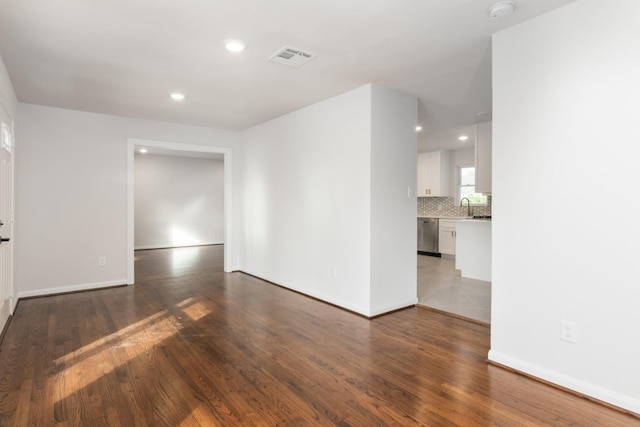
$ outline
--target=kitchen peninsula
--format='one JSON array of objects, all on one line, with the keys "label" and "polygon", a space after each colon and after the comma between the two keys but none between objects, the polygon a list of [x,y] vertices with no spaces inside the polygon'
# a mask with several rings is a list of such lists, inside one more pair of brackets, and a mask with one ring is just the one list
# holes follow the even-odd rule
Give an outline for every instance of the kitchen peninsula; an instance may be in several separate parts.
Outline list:
[{"label": "kitchen peninsula", "polygon": [[461,276],[479,280],[488,281],[492,281],[492,269],[491,265],[492,261],[491,224],[491,219],[466,219],[457,222],[456,241],[456,269],[460,270]]}]

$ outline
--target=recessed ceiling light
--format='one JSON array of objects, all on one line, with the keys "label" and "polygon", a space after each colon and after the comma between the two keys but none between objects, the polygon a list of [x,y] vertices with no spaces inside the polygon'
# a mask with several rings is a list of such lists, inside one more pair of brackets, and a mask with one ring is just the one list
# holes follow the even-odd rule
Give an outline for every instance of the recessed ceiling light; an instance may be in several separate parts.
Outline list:
[{"label": "recessed ceiling light", "polygon": [[148,152],[149,151],[145,148],[142,148],[138,151],[143,154]]},{"label": "recessed ceiling light", "polygon": [[468,140],[469,137],[466,135],[462,135],[457,138],[461,141],[465,141]]},{"label": "recessed ceiling light", "polygon": [[172,95],[170,95],[173,100],[179,101],[184,100],[185,96],[184,94],[176,92],[172,93],[170,94]]},{"label": "recessed ceiling light", "polygon": [[415,129],[418,133],[419,132],[422,130],[422,126],[418,125],[418,127],[417,125]]},{"label": "recessed ceiling light", "polygon": [[243,42],[239,40],[235,39],[228,39],[223,42],[223,43],[225,47],[228,51],[235,52],[241,52],[245,50],[247,45]]}]

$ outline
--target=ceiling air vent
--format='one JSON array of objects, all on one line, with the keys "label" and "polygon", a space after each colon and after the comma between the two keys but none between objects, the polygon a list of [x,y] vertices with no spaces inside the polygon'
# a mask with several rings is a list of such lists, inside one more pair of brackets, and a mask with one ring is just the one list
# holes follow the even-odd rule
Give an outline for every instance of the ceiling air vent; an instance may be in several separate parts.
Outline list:
[{"label": "ceiling air vent", "polygon": [[269,58],[271,61],[295,67],[298,67],[306,63],[318,55],[289,46],[284,46]]}]

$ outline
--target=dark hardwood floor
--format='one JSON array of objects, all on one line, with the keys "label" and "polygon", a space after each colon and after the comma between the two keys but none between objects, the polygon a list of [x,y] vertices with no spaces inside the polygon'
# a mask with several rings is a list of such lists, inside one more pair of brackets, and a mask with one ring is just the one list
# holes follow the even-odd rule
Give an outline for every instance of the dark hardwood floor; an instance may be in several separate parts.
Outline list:
[{"label": "dark hardwood floor", "polygon": [[215,426],[320,426],[411,426],[418,425],[433,426],[621,426],[640,425],[638,419],[486,363],[490,328],[420,308],[412,308],[370,320],[243,274],[222,272],[222,246],[142,251],[136,253],[136,285],[21,301],[0,348],[0,425],[33,426]]}]

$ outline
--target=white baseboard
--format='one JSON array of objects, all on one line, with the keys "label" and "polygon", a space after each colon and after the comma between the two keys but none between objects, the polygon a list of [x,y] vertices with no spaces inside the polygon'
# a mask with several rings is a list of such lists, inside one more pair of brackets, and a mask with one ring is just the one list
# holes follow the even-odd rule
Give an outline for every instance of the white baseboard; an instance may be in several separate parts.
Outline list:
[{"label": "white baseboard", "polygon": [[489,360],[527,374],[593,398],[629,411],[640,414],[640,400],[588,382],[517,358],[492,350],[490,350],[488,357]]},{"label": "white baseboard", "polygon": [[125,279],[118,280],[101,282],[97,282],[85,284],[74,285],[48,288],[30,291],[19,292],[18,298],[24,298],[48,295],[51,295],[63,293],[80,291],[126,285],[128,281]]},{"label": "white baseboard", "polygon": [[239,271],[250,275],[260,279],[266,281],[302,294],[328,303],[365,316],[369,318],[368,309],[364,307],[357,307],[344,302],[319,293],[311,292],[309,290],[290,285],[257,273],[255,273],[249,270],[241,268]]},{"label": "white baseboard", "polygon": [[9,300],[6,300],[2,306],[0,308],[0,332],[2,332],[11,314],[11,308],[9,304]]},{"label": "white baseboard", "polygon": [[220,245],[225,243],[222,240],[217,242],[207,242],[195,244],[175,245],[176,244],[154,245],[145,245],[135,246],[133,250],[139,250],[162,249],[170,248],[185,247],[200,246],[215,245]]},{"label": "white baseboard", "polygon": [[418,301],[416,296],[405,303],[399,303],[383,307],[380,307],[375,310],[370,310],[365,307],[358,307],[320,293],[311,292],[307,289],[303,289],[298,287],[289,285],[259,274],[254,273],[246,269],[239,269],[238,271],[245,273],[266,281],[302,294],[325,302],[367,317],[372,317],[396,310],[416,305]]},{"label": "white baseboard", "polygon": [[417,297],[408,300],[405,302],[376,308],[371,311],[370,317],[378,316],[387,313],[397,310],[405,308],[415,306],[418,302]]}]

